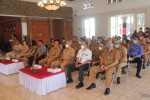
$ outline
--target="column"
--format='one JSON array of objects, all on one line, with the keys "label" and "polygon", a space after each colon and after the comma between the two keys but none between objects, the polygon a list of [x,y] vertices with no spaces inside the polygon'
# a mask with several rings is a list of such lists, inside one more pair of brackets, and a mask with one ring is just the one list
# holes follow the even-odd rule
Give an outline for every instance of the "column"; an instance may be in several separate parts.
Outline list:
[{"label": "column", "polygon": [[127,28],[126,30],[127,25],[126,27],[127,23],[126,24],[127,17],[122,17],[123,22],[122,31],[123,35],[127,33]]},{"label": "column", "polygon": [[30,37],[28,37],[31,41],[33,39],[32,32],[32,18],[28,17],[27,20],[28,18],[28,36]]},{"label": "column", "polygon": [[50,29],[50,37],[53,38],[53,19],[49,19],[50,27],[49,25]]}]

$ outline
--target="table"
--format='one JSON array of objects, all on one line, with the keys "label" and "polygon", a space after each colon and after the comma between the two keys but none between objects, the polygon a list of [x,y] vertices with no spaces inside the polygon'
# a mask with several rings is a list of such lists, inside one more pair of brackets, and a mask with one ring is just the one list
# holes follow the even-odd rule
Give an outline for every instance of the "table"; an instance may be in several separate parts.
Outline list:
[{"label": "table", "polygon": [[0,73],[5,74],[3,75],[8,75],[18,73],[20,69],[24,68],[24,63],[23,62],[19,60],[18,62],[12,62],[12,59],[8,60],[5,60],[4,63],[1,59],[0,62]]},{"label": "table", "polygon": [[39,95],[45,95],[53,91],[55,91],[61,88],[67,87],[66,86],[66,80],[65,73],[66,72],[62,71],[55,73],[47,72],[48,67],[41,66],[43,67],[41,69],[37,69],[37,73],[33,73],[30,69],[31,68],[25,68],[20,70],[19,73],[19,83],[29,89],[30,91],[35,92]]}]

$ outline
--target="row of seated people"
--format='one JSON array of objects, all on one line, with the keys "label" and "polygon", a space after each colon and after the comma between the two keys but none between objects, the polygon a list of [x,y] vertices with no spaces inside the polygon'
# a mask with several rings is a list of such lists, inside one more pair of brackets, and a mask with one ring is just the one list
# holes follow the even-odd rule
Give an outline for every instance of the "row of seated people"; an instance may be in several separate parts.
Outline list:
[{"label": "row of seated people", "polygon": [[101,72],[105,72],[106,82],[106,86],[105,84],[106,89],[104,94],[109,96],[110,91],[110,87],[111,83],[112,75],[115,71],[115,67],[117,64],[117,84],[120,84],[121,72],[123,67],[127,65],[127,53],[132,58],[132,62],[138,63],[137,64],[137,68],[136,77],[141,78],[140,74],[142,63],[141,55],[145,60],[144,63],[145,67],[147,62],[147,57],[144,57],[149,55],[149,38],[144,38],[143,36],[141,40],[139,40],[139,37],[134,37],[132,41],[132,45],[128,46],[128,48],[123,46],[123,44],[125,45],[130,44],[125,41],[125,39],[121,42],[120,38],[116,37],[110,38],[106,40],[102,37],[98,37],[97,41],[93,38],[88,48],[88,43],[85,38],[81,38],[79,43],[77,37],[74,37],[73,41],[65,41],[64,46],[65,44],[65,48],[63,51],[61,46],[60,45],[59,41],[55,40],[52,46],[46,57],[46,48],[44,45],[42,40],[38,40],[38,46],[36,46],[36,42],[32,39],[32,45],[30,49],[28,47],[25,41],[23,42],[23,46],[18,42],[20,41],[16,41],[16,45],[13,47],[13,51],[6,54],[7,57],[13,57],[18,59],[22,59],[25,63],[30,65],[31,67],[33,63],[33,60],[35,60],[35,64],[46,65],[44,66],[51,67],[55,68],[59,66],[62,70],[67,71],[67,82],[68,84],[73,82],[71,74],[72,70],[79,68],[79,75],[78,79],[80,82],[76,87],[76,88],[80,88],[84,86],[83,80],[84,72],[85,70],[89,68],[90,62],[92,65],[92,67],[90,67],[89,74],[89,82],[92,84],[86,90],[90,90],[96,87],[95,80],[96,73]]}]

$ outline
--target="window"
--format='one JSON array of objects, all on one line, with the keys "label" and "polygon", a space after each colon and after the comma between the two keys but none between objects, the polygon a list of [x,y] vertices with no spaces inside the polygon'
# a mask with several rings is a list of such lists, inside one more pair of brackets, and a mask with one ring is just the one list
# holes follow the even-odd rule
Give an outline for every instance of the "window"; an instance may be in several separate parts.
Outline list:
[{"label": "window", "polygon": [[137,14],[137,31],[139,31],[139,29],[141,26],[144,32],[144,20],[145,16],[144,13],[140,13],[142,14]]},{"label": "window", "polygon": [[142,27],[144,32],[144,24],[145,26],[144,22],[145,14],[143,13],[139,13],[141,14],[132,14],[118,15],[110,17],[110,31],[111,37],[116,36],[114,35],[121,36],[121,38],[123,34],[127,34],[125,35],[130,36],[134,31],[135,30],[139,31],[139,28]]},{"label": "window", "polygon": [[92,36],[95,36],[95,18],[87,18],[89,19],[85,19],[84,22],[84,32],[86,37],[88,38],[92,38]]}]

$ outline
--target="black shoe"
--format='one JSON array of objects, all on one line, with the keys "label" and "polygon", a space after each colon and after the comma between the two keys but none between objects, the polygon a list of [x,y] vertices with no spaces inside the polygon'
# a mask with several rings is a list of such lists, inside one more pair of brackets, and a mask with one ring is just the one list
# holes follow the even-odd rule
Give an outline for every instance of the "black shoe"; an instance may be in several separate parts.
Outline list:
[{"label": "black shoe", "polygon": [[101,80],[105,80],[106,79],[105,76],[101,78]]},{"label": "black shoe", "polygon": [[92,90],[90,89],[96,88],[96,84],[94,83],[93,83],[87,88],[85,89],[90,90]]},{"label": "black shoe", "polygon": [[143,69],[147,69],[146,68],[143,64]]},{"label": "black shoe", "polygon": [[120,84],[120,77],[117,77],[117,84]]},{"label": "black shoe", "polygon": [[84,85],[81,81],[76,87],[78,89],[84,87]]},{"label": "black shoe", "polygon": [[106,88],[104,95],[109,95],[110,93],[110,88]]},{"label": "black shoe", "polygon": [[72,83],[74,81],[72,79],[68,79],[67,82],[67,84]]},{"label": "black shoe", "polygon": [[138,78],[140,78],[142,77],[138,74],[136,74],[137,79]]},{"label": "black shoe", "polygon": [[122,70],[121,74],[126,74],[126,71],[124,70]]}]

